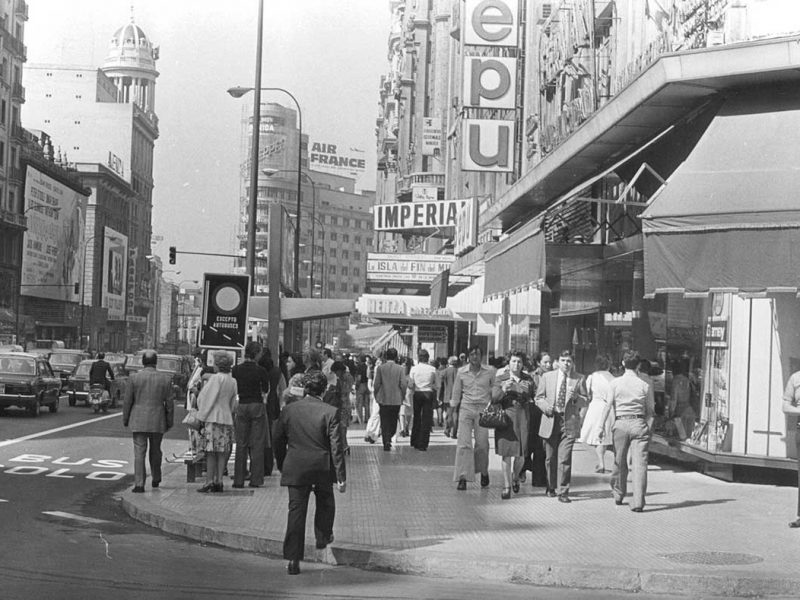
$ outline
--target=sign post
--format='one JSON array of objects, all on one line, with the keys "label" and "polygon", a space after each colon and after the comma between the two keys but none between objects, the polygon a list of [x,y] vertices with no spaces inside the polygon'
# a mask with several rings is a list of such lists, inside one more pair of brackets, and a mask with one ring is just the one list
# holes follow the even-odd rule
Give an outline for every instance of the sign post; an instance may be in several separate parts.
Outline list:
[{"label": "sign post", "polygon": [[244,347],[247,338],[250,280],[249,275],[217,274],[206,274],[204,276],[204,287],[202,320],[199,346],[205,348],[231,348],[240,349]]}]

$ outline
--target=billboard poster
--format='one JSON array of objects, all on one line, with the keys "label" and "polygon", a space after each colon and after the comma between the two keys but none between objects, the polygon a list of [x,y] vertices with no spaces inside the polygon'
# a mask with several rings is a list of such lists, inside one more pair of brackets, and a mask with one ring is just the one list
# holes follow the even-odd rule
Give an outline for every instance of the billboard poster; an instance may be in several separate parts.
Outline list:
[{"label": "billboard poster", "polygon": [[74,283],[80,283],[83,276],[86,197],[31,166],[27,166],[25,198],[27,229],[24,234],[21,279],[21,295],[64,301],[79,302],[79,295],[74,292]]},{"label": "billboard poster", "polygon": [[335,144],[327,142],[312,141],[310,145],[309,160],[309,166],[311,170],[346,176],[358,176],[365,172],[366,168],[365,151],[341,144]]},{"label": "billboard poster", "polygon": [[465,200],[442,200],[442,201],[381,204],[373,206],[374,231],[400,231],[412,229],[432,229],[457,226],[457,216]]},{"label": "billboard poster", "polygon": [[109,227],[105,227],[103,235],[103,268],[102,291],[102,307],[108,308],[108,320],[115,321],[125,320],[127,276],[128,256],[128,237]]},{"label": "billboard poster", "polygon": [[[367,282],[380,282],[417,283],[423,282],[430,284],[440,272],[450,267],[456,258],[452,255],[412,254],[368,253],[367,262]],[[470,282],[469,277],[452,276],[449,282],[454,283]]]}]

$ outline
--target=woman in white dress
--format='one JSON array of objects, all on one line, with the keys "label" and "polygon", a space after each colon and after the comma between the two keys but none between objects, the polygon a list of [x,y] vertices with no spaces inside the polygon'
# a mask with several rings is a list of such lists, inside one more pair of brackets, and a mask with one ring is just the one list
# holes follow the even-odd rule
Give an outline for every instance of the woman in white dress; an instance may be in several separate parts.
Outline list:
[{"label": "woman in white dress", "polygon": [[605,473],[605,455],[607,448],[606,441],[610,442],[613,438],[611,429],[615,418],[613,407],[609,414],[603,426],[604,437],[598,439],[594,434],[597,430],[598,422],[602,417],[605,406],[610,400],[610,381],[614,379],[614,375],[609,371],[611,360],[607,354],[598,354],[595,360],[595,371],[587,377],[586,386],[591,400],[581,429],[581,435],[578,441],[594,447],[597,455],[597,464],[594,472]]}]

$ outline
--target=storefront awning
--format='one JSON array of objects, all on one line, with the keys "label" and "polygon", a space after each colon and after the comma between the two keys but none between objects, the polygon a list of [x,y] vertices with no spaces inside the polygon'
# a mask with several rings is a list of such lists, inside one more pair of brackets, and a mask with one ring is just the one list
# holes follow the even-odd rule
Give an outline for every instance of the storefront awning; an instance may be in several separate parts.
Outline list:
[{"label": "storefront awning", "polygon": [[691,153],[673,174],[642,216],[644,242],[645,296],[661,293],[704,293],[722,291],[741,293],[796,292],[800,286],[800,146],[797,142],[797,133],[800,129],[800,104],[797,88],[733,96],[725,102]]},{"label": "storefront awning", "polygon": [[545,239],[540,220],[535,219],[504,240],[497,243],[487,255],[485,270],[484,299],[491,299],[510,293],[532,288],[540,289],[544,286],[545,272]]},{"label": "storefront awning", "polygon": [[[307,298],[281,298],[281,321],[325,319],[350,315],[355,309],[355,301],[347,299]],[[251,296],[249,307],[249,318],[267,320],[269,296]]]}]

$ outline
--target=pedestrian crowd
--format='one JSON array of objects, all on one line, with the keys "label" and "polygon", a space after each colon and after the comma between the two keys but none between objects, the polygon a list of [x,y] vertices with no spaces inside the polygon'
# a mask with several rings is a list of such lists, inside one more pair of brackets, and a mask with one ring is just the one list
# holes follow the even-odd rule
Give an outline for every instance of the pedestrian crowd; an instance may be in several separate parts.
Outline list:
[{"label": "pedestrian crowd", "polygon": [[[192,455],[205,462],[206,482],[196,491],[208,494],[224,493],[223,477],[235,444],[232,488],[261,487],[276,467],[281,472],[281,485],[289,489],[289,510],[284,548],[290,574],[300,573],[308,501],[313,490],[316,503],[314,529],[318,549],[333,541],[334,485],[343,493],[346,488],[347,431],[352,422],[364,425],[364,441],[381,444],[387,453],[405,436],[414,450],[426,452],[435,425],[457,442],[453,478],[459,492],[478,479],[482,488],[489,486],[490,428],[494,430],[494,452],[502,459],[502,500],[510,500],[529,476],[531,484],[563,503],[570,503],[572,452],[576,440],[594,447],[597,455],[596,472],[605,473],[607,451],[613,452],[612,497],[620,505],[627,494],[628,472],[632,471],[632,511],[641,512],[645,503],[648,445],[655,411],[652,381],[648,381],[646,362],[630,351],[622,359],[623,375],[615,376],[608,355],[598,354],[594,372],[586,378],[574,370],[572,354],[566,349],[556,357],[544,351],[531,361],[519,351],[484,363],[480,346],[473,346],[459,356],[431,360],[428,351],[420,349],[415,361],[401,358],[393,347],[379,357],[342,355],[327,349],[280,355],[277,364],[261,345],[253,341],[246,346],[243,360],[235,366],[229,353],[214,352],[212,368],[198,356],[188,386],[186,405]],[[149,350],[141,358],[145,369],[131,377],[123,405],[123,424],[134,432],[134,492],[144,492],[147,448],[154,489],[160,484],[161,438],[173,424],[172,387],[169,376],[156,370],[157,354]]]}]

